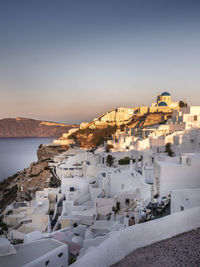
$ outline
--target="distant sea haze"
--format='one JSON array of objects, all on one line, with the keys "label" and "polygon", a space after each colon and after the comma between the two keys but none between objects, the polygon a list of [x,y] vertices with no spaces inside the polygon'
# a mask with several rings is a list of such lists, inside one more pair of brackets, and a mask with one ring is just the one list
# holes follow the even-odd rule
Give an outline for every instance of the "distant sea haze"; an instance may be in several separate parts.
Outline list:
[{"label": "distant sea haze", "polygon": [[33,161],[37,161],[37,151],[38,147],[40,144],[44,144],[51,143],[53,139],[51,138],[0,138],[0,181],[4,180],[5,179],[19,171],[23,170],[23,169],[28,167]]}]

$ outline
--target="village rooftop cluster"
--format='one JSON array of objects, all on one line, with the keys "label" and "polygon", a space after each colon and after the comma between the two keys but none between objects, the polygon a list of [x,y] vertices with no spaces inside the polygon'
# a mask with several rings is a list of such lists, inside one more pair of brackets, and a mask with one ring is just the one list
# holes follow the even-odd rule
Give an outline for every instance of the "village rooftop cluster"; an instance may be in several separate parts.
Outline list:
[{"label": "village rooftop cluster", "polygon": [[[150,107],[143,106],[136,108],[118,108],[106,113],[99,118],[90,123],[82,123],[79,128],[83,129],[89,127],[94,129],[100,125],[114,125],[124,122],[128,122],[134,114],[141,114],[159,112],[163,112],[163,123],[156,124],[138,129],[127,126],[117,130],[111,138],[95,149],[82,149],[74,146],[73,140],[66,139],[69,135],[78,129],[72,129],[61,138],[48,145],[70,144],[71,148],[61,154],[55,156],[49,162],[54,178],[60,181],[60,186],[56,188],[46,188],[42,191],[37,191],[33,200],[29,202],[15,202],[8,206],[1,215],[4,224],[8,227],[8,231],[2,231],[2,237],[0,243],[0,263],[4,266],[69,266],[92,266],[96,260],[96,266],[109,266],[115,263],[135,249],[176,235],[200,227],[199,215],[200,207],[200,106],[187,106],[184,102],[180,108],[179,102],[173,102],[170,93],[165,91],[157,97],[157,101]],[[152,228],[158,228],[157,232],[152,235]],[[171,117],[166,119],[166,113],[171,112]],[[101,252],[105,255],[100,261]],[[22,244],[10,244],[18,241]],[[34,253],[30,253],[34,248]]]}]

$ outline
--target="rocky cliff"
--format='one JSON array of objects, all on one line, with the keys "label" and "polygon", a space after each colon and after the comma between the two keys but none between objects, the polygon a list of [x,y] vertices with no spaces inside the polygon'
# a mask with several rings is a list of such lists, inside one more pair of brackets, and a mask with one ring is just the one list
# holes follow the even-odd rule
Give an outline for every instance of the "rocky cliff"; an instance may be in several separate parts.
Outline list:
[{"label": "rocky cliff", "polygon": [[56,137],[61,137],[63,133],[65,133],[71,128],[77,127],[77,125],[72,124],[65,124],[50,122],[31,119],[23,118],[7,118],[5,119],[1,119],[0,122],[0,138],[3,137],[53,137],[58,138]]},{"label": "rocky cliff", "polygon": [[4,181],[0,182],[0,210],[14,201],[22,201],[26,200],[27,201],[31,200],[36,190],[41,190],[46,187],[50,187],[59,186],[59,181],[54,178],[52,174],[51,168],[48,166],[48,162],[53,156],[63,152],[67,150],[69,146],[45,146],[47,145],[41,146],[41,144],[37,151],[38,161],[31,163],[29,167],[4,180]]},{"label": "rocky cliff", "polygon": [[69,136],[69,138],[74,140],[75,141],[75,145],[84,148],[94,148],[100,145],[115,133],[116,129],[117,129],[116,126],[108,126],[104,128],[89,129],[91,128],[81,129],[79,129],[79,130],[73,133]]}]

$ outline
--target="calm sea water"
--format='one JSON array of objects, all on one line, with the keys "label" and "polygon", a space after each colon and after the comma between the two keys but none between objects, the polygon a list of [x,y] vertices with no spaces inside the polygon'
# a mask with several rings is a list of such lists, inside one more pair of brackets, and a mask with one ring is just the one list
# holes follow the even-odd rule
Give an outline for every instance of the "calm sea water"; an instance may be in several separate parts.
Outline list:
[{"label": "calm sea water", "polygon": [[38,147],[40,144],[44,144],[51,143],[53,139],[51,138],[0,138],[0,181],[14,174],[19,171],[20,171],[29,166],[30,162],[37,161],[37,154],[36,154]]}]

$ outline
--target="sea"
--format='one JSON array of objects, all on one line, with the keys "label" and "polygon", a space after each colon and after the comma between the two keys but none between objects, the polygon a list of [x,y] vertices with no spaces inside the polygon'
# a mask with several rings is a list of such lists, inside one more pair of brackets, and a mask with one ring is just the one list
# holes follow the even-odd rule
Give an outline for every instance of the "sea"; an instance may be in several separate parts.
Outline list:
[{"label": "sea", "polygon": [[47,144],[52,142],[54,138],[0,138],[0,181],[1,181],[21,170],[28,167],[33,161],[37,162],[37,150],[40,144]]}]

